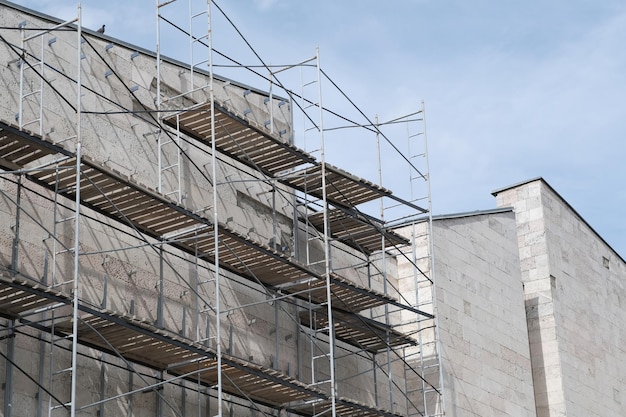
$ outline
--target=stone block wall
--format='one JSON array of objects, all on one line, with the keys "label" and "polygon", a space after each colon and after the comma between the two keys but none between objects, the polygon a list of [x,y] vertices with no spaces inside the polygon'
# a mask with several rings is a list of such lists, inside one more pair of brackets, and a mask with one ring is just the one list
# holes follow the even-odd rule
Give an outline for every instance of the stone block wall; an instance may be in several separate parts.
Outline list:
[{"label": "stone block wall", "polygon": [[543,179],[536,179],[495,192],[498,206],[512,206],[516,212],[524,290],[531,344],[533,370],[538,416],[545,417],[572,415],[603,416],[621,414],[624,408],[625,357],[624,340],[626,318],[624,277],[626,272],[624,260],[612,250],[582,217]]},{"label": "stone block wall", "polygon": [[[441,355],[446,414],[450,416],[514,415],[519,416],[535,416],[527,327],[525,319],[514,216],[509,210],[438,218],[433,221],[434,269],[434,288],[429,291],[417,291],[422,306],[432,309],[432,302],[427,301],[435,291],[440,341],[439,349],[429,348],[431,353]],[[418,225],[416,236],[422,236],[416,246],[424,251],[428,249],[427,222]],[[415,292],[415,277],[400,274],[401,286],[408,293]],[[422,332],[422,345],[427,347],[435,335],[427,330]],[[440,383],[438,374],[426,373],[428,380],[436,387]],[[413,378],[412,383],[421,384],[419,378]],[[420,287],[428,288],[423,282]]]}]

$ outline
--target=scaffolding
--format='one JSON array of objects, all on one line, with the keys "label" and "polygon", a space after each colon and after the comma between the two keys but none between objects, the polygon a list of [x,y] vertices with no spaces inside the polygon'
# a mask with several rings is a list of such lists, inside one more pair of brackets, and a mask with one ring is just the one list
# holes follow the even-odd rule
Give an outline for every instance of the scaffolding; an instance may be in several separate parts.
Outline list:
[{"label": "scaffolding", "polygon": [[[48,370],[37,377],[39,416],[45,398],[48,402],[47,415],[74,415],[96,409],[101,417],[106,404],[125,397],[130,416],[136,394],[154,392],[156,415],[163,415],[166,405],[173,415],[185,416],[188,390],[196,392],[197,415],[233,415],[240,406],[252,413],[273,414],[283,411],[304,416],[436,416],[445,414],[437,333],[431,247],[423,257],[415,251],[422,222],[431,225],[424,110],[387,122],[352,125],[391,143],[383,132],[384,125],[406,124],[410,184],[423,193],[403,200],[383,186],[382,163],[377,184],[356,176],[326,162],[324,117],[328,110],[322,105],[324,74],[319,55],[292,66],[268,68],[271,94],[259,93],[265,107],[249,101],[252,89],[213,76],[212,1],[194,11],[191,0],[187,8],[189,67],[179,66],[178,76],[188,88],[175,88],[162,67],[161,23],[175,26],[165,11],[182,0],[156,2],[157,34],[155,83],[149,83],[155,109],[148,108],[107,57],[91,43],[98,37],[82,33],[80,5],[77,18],[27,35],[21,25],[21,45],[13,50],[20,75],[18,126],[0,120],[0,165],[3,179],[14,175],[16,187],[49,199],[53,205],[52,227],[40,222],[49,235],[50,248],[39,271],[20,271],[18,256],[20,216],[27,215],[18,191],[15,201],[5,192],[3,196],[15,206],[16,220],[11,266],[0,274],[0,314],[11,321],[5,330],[10,343],[5,357],[8,376],[17,368],[12,337],[21,326],[38,330],[42,349],[49,349]],[[109,254],[144,249],[158,260],[154,320],[137,319],[135,299],[118,303],[125,312],[108,303],[108,274],[104,276],[99,302],[84,294],[89,285],[80,281],[90,270],[80,260],[102,255],[106,264]],[[148,126],[142,138],[155,141],[156,183],[147,186],[132,178],[138,171],[121,172],[83,151],[83,117],[105,117],[119,113]],[[274,307],[275,351],[268,366],[236,354],[230,317],[237,312],[268,304]],[[253,226],[245,234],[222,209],[223,188],[241,182],[271,195],[271,239],[265,244]],[[100,90],[82,79],[86,45],[90,53],[106,67],[105,79],[116,77],[134,101],[133,110],[115,102],[116,111],[85,110],[80,98],[87,94],[98,96]],[[75,135],[54,141],[49,137],[54,128],[46,124],[47,94],[63,97],[45,75],[51,71],[75,86]],[[84,247],[80,224],[95,222],[140,242],[124,248],[91,250]],[[67,74],[46,61],[47,49],[56,43],[55,31],[64,36],[75,31],[76,74]],[[296,372],[281,365],[280,318],[289,315],[296,327]],[[391,257],[402,257],[412,266],[416,295],[407,297],[389,282]],[[184,283],[179,299],[193,295],[193,303],[180,303],[181,324],[166,323],[168,272]],[[101,392],[90,396],[77,390],[80,361],[86,359],[101,364]],[[341,382],[371,373],[375,385],[368,403],[343,396]],[[104,384],[107,366],[128,371],[128,391],[107,397]],[[285,88],[276,75],[297,68],[313,74],[313,81],[303,79],[300,94]],[[287,108],[301,111],[306,142],[299,148],[293,135],[293,119],[280,122],[276,116]],[[239,303],[222,304],[232,285],[253,287],[259,298]],[[278,199],[292,208],[292,242],[286,242],[280,232]],[[372,368],[339,375],[337,361],[349,356],[370,362]],[[193,174],[207,183],[212,197],[197,196],[184,181]],[[174,252],[190,266],[192,278],[184,278],[169,259]],[[224,164],[246,172],[241,180],[233,180],[219,171]],[[180,405],[173,404],[165,394],[166,387],[182,387]],[[380,200],[380,219],[358,208]],[[10,381],[8,377],[4,416],[11,416]],[[385,375],[387,399],[379,391],[379,375]],[[396,379],[419,381],[419,387],[403,386]],[[207,164],[199,167],[193,155],[201,151]],[[68,395],[58,379],[72,378]],[[411,224],[409,237],[393,229]],[[66,264],[70,257],[73,271],[68,280]],[[37,87],[28,89],[27,79],[38,80]],[[282,90],[286,98],[274,97],[274,89]],[[101,354],[82,353],[80,345]],[[138,271],[130,268],[127,279],[132,280]],[[416,124],[422,127],[418,134],[410,131]],[[129,56],[132,63],[140,54],[136,51]],[[107,42],[104,54],[116,46]],[[423,157],[425,168],[413,161]],[[27,45],[39,41],[35,49]]]}]

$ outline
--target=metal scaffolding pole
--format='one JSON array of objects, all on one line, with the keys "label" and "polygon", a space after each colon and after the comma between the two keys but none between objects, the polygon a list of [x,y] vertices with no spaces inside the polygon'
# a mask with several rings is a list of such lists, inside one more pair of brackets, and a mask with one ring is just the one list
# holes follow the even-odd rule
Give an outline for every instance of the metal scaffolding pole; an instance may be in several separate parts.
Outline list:
[{"label": "metal scaffolding pole", "polygon": [[336,417],[336,405],[337,395],[335,371],[335,335],[333,315],[331,284],[331,273],[332,271],[330,245],[330,228],[328,214],[327,187],[324,135],[322,97],[321,70],[319,48],[316,51],[316,64],[319,102],[318,104],[319,116],[320,149],[322,192],[322,202],[324,213],[324,235],[323,239],[324,249],[324,263],[326,278],[326,303],[328,319],[329,345],[329,355],[328,353],[330,378],[329,382],[330,388],[331,412],[332,417]]},{"label": "metal scaffolding pole", "polygon": [[221,303],[221,293],[219,237],[218,224],[219,224],[218,209],[218,195],[216,133],[215,108],[214,74],[213,71],[213,40],[211,16],[211,0],[207,0],[207,17],[208,29],[207,33],[208,53],[209,87],[210,114],[211,144],[211,155],[213,186],[212,200],[213,206],[214,252],[215,296],[216,334],[217,378],[217,412],[216,417],[223,417],[223,386],[222,363],[222,354]]},{"label": "metal scaffolding pole", "polygon": [[76,188],[75,192],[74,249],[73,253],[74,259],[74,274],[72,300],[73,312],[72,316],[73,320],[72,327],[72,349],[71,394],[70,417],[76,417],[77,385],[77,373],[76,364],[78,351],[79,291],[79,269],[80,265],[79,261],[80,241],[80,216],[81,198],[80,194],[81,180],[81,158],[82,136],[82,104],[81,100],[82,94],[82,42],[82,11],[80,3],[78,6],[77,39],[78,44],[77,51],[77,97],[76,120]]},{"label": "metal scaffolding pole", "polygon": [[[391,356],[391,348],[388,343],[386,348],[387,370],[387,375],[389,394],[389,399],[390,409],[393,413],[394,409],[393,384],[394,384]],[[387,265],[386,242],[384,234],[381,237],[381,256],[382,260],[381,273],[383,281],[384,294],[387,295],[389,291],[388,286]],[[380,132],[378,129],[378,116],[376,116],[375,123],[377,128],[376,137],[377,157],[379,180],[379,186],[383,187],[383,175],[380,139]],[[385,217],[384,199],[381,198],[379,208],[380,220],[384,225]],[[389,305],[384,306],[385,314],[385,322],[386,326],[390,326]],[[389,339],[389,335],[387,332],[387,342]]]},{"label": "metal scaffolding pole", "polygon": [[[445,409],[442,362],[439,335],[437,307],[437,288],[435,274],[434,245],[429,163],[428,158],[428,148],[426,132],[425,107],[423,101],[418,111],[411,115],[407,115],[406,126],[407,146],[410,160],[418,165],[409,167],[409,178],[411,193],[411,201],[426,200],[428,209],[425,221],[425,231],[418,236],[416,220],[411,222],[411,261],[416,267],[412,270],[415,290],[415,306],[419,308],[423,305],[430,305],[433,317],[423,324],[424,320],[418,317],[416,322],[418,339],[420,349],[417,353],[420,382],[421,388],[411,392],[420,392],[423,411],[418,410],[420,415],[429,416],[440,416],[445,414]],[[417,242],[419,237],[427,237],[426,259],[418,259],[417,250]],[[423,332],[432,329],[432,340],[427,340]],[[434,382],[430,370],[436,366],[437,382]],[[412,123],[421,125],[417,132],[411,129]],[[432,358],[426,358],[424,354],[428,346]],[[424,189],[425,195],[416,195],[416,189]],[[422,271],[416,266],[425,261]],[[408,118],[418,116],[412,120]],[[405,372],[405,380],[408,379]],[[407,358],[407,362],[412,361]]]},{"label": "metal scaffolding pole", "polygon": [[430,255],[429,260],[431,269],[430,276],[433,286],[433,306],[434,324],[435,346],[438,365],[439,382],[438,386],[440,399],[439,400],[439,408],[436,412],[438,416],[445,415],[445,394],[443,374],[443,368],[441,354],[441,342],[439,330],[437,303],[437,290],[435,268],[434,239],[433,232],[432,202],[431,193],[430,172],[428,154],[428,145],[426,125],[426,112],[423,100],[421,110],[423,115],[424,133],[424,148],[426,172],[426,183],[428,194],[428,201],[429,249]]}]

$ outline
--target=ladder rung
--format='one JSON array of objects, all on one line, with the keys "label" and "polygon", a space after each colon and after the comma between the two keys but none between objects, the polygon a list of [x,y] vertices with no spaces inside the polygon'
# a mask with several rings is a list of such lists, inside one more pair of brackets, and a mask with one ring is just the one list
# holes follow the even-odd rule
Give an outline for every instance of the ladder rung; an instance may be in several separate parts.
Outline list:
[{"label": "ladder rung", "polygon": [[309,385],[309,386],[313,386],[329,383],[332,381],[328,380],[324,380],[322,381],[314,382],[310,384]]},{"label": "ladder rung", "polygon": [[329,331],[329,326],[327,326],[317,329],[314,330],[315,332],[322,333],[326,331]]},{"label": "ladder rung", "polygon": [[42,93],[41,92],[40,88],[39,90],[34,90],[28,93],[24,94],[22,98],[23,98],[23,99],[32,95],[38,94]]},{"label": "ladder rung", "polygon": [[42,120],[40,119],[35,119],[33,120],[28,122],[22,123],[22,126],[30,125],[31,124],[38,123]]},{"label": "ladder rung", "polygon": [[52,374],[55,375],[66,373],[72,371],[72,370],[71,366],[70,368],[66,368],[55,372]]},{"label": "ladder rung", "polygon": [[59,251],[55,253],[57,255],[69,252],[74,252],[74,248],[69,248],[71,249],[62,250],[64,251]]},{"label": "ladder rung", "polygon": [[57,224],[67,222],[65,221],[74,220],[75,218],[75,216],[71,216],[71,217],[64,218],[59,220],[56,222]]},{"label": "ladder rung", "polygon": [[217,338],[214,336],[210,337],[204,338],[194,341],[197,343],[200,343],[212,340],[214,340]]},{"label": "ladder rung", "polygon": [[313,358],[311,359],[315,360],[323,358],[326,358],[330,356],[330,354],[325,354],[321,355],[313,356]]},{"label": "ladder rung", "polygon": [[55,343],[59,341],[72,339],[72,334],[66,334],[66,335],[58,337],[59,338],[53,339],[53,341],[51,342]]},{"label": "ladder rung", "polygon": [[67,281],[66,281],[58,283],[53,284],[52,287],[53,288],[57,286],[61,286],[64,285],[75,282],[73,280],[69,280]]},{"label": "ladder rung", "polygon": [[72,402],[68,402],[68,403],[58,405],[50,407],[51,410],[53,410],[61,408],[68,408],[66,407],[71,406]]}]

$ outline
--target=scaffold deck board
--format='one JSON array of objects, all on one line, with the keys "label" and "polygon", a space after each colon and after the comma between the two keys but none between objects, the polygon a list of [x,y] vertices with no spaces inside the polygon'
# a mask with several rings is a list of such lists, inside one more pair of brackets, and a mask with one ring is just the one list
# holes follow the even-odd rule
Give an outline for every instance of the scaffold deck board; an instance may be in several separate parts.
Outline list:
[{"label": "scaffold deck board", "polygon": [[[381,306],[388,303],[398,302],[391,297],[376,292],[370,289],[365,289],[334,273],[331,273],[330,281],[331,301],[333,307],[339,309],[350,312],[358,312],[364,310]],[[326,283],[324,279],[317,279],[300,282],[287,286],[283,290],[289,293],[303,293],[307,299],[316,304],[325,304],[327,301],[327,296]],[[363,293],[362,291],[366,291],[369,295]]]},{"label": "scaffold deck board", "polygon": [[[215,103],[216,149],[272,177],[307,164],[313,165],[281,179],[284,184],[321,199],[322,197],[322,165],[306,152],[282,140],[264,126],[260,126],[233,111]],[[327,200],[333,204],[348,207],[354,206],[383,197],[392,197],[391,191],[331,165],[325,163]],[[210,103],[206,103],[164,119],[166,124],[181,131],[203,143],[211,146],[211,130]]]},{"label": "scaffold deck board", "polygon": [[[261,126],[229,109],[215,103],[215,146],[219,151],[271,176],[297,167],[307,163],[314,163],[314,158],[302,150],[274,136],[265,126]],[[186,134],[207,145],[211,146],[211,110],[210,103],[205,103],[165,119],[165,123],[174,128],[178,128]]]},{"label": "scaffold deck board", "polygon": [[[358,348],[373,353],[377,353],[389,347],[394,348],[409,345],[417,345],[415,340],[397,331],[386,325],[357,314],[348,314],[337,311],[333,311],[333,324],[335,337],[340,340]],[[313,310],[304,310],[300,312],[300,323],[305,326],[317,331],[326,329],[328,326],[328,315],[326,309],[317,309]]]},{"label": "scaffold deck board", "polygon": [[[297,401],[310,400],[327,397],[324,393],[308,386],[300,381],[273,370],[239,360],[230,358],[222,362],[222,384],[225,391],[232,393],[241,391],[254,401],[275,406]],[[199,378],[206,385],[213,386],[217,384],[218,372],[217,358],[206,358],[176,367],[168,372],[180,375],[193,374],[195,379]],[[235,395],[241,396],[241,392]]]},{"label": "scaffold deck board", "polygon": [[317,164],[317,165],[300,170],[291,174],[282,182],[289,186],[319,199],[323,199],[322,171],[325,171],[326,179],[326,200],[335,206],[348,207],[353,207],[379,198],[392,196],[391,191],[361,178],[355,176],[341,169],[329,164]]},{"label": "scaffold deck board", "polygon": [[[11,282],[17,282],[16,279],[3,273],[0,273],[0,314],[6,317],[16,318],[27,312],[31,312],[40,308],[54,304],[56,300],[53,298],[40,296],[27,291],[21,288],[9,285]],[[58,295],[59,293],[44,287],[39,286],[38,284],[33,283],[30,285],[34,288],[39,288],[41,292]]]},{"label": "scaffold deck board", "polygon": [[[373,408],[369,406],[350,399],[340,397],[335,400],[335,410],[337,416],[346,417],[373,417],[377,416],[390,417],[403,417],[402,415],[386,410],[378,408]],[[320,416],[331,415],[332,405],[331,400],[321,400],[308,403],[304,405],[295,406],[287,410],[311,417]]]},{"label": "scaffold deck board", "polygon": [[57,153],[52,143],[44,140],[39,143],[34,142],[21,132],[15,127],[0,122],[0,168],[7,170],[15,170],[23,168],[30,163],[48,155]]},{"label": "scaffold deck board", "polygon": [[[385,230],[382,224],[377,220],[356,212],[350,213],[340,209],[332,209],[327,212],[331,236],[357,249],[369,254],[383,249],[383,237],[384,239],[384,247],[389,248],[399,245],[406,245],[410,242],[405,238],[389,230]],[[317,212],[307,217],[307,220],[317,229],[323,232],[324,226],[324,212]]]}]

